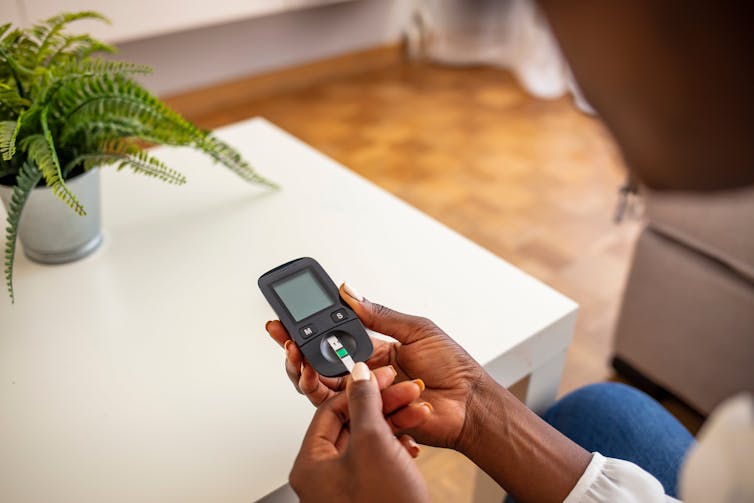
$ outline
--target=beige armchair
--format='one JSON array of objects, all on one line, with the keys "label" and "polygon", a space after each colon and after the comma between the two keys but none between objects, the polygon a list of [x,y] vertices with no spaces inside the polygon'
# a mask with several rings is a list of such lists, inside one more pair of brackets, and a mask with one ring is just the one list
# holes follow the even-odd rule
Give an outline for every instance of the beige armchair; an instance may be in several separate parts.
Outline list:
[{"label": "beige armchair", "polygon": [[630,374],[635,372],[678,397],[703,414],[708,414],[719,401],[740,390],[754,391],[754,188],[745,190],[707,195],[670,195],[650,193],[646,196],[648,222],[637,243],[616,329],[614,347],[614,366],[621,373]]}]

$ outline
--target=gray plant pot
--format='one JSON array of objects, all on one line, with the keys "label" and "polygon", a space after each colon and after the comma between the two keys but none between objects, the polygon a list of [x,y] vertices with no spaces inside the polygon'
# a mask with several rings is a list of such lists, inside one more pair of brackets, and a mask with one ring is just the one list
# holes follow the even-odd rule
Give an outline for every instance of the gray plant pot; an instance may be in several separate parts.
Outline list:
[{"label": "gray plant pot", "polygon": [[[19,238],[26,256],[34,261],[47,264],[59,264],[78,260],[87,256],[97,249],[102,243],[100,197],[100,178],[99,169],[95,169],[66,181],[66,184],[88,212],[85,216],[80,216],[54,195],[48,187],[38,187],[33,190],[22,211],[19,229]],[[12,193],[12,187],[0,185],[0,196],[7,210]]]}]

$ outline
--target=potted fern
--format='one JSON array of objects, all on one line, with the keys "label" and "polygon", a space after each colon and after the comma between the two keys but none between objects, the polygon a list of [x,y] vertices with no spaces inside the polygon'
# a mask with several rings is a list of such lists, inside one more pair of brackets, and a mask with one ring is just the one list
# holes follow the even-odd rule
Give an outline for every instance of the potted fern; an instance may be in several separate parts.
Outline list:
[{"label": "potted fern", "polygon": [[95,54],[115,52],[112,47],[85,34],[70,34],[65,31],[69,23],[83,19],[108,20],[96,12],[79,12],[58,15],[27,29],[13,28],[10,23],[0,26],[0,193],[7,210],[7,235],[5,250],[5,276],[8,293],[13,301],[13,267],[17,240],[20,236],[26,255],[37,261],[57,263],[79,259],[96,249],[100,241],[98,168],[111,165],[175,184],[185,184],[184,176],[150,155],[144,148],[148,143],[194,147],[248,181],[273,187],[272,183],[258,175],[234,149],[206,131],[201,130],[170,109],[134,80],[135,76],[150,72],[150,68],[126,62],[101,59]]}]

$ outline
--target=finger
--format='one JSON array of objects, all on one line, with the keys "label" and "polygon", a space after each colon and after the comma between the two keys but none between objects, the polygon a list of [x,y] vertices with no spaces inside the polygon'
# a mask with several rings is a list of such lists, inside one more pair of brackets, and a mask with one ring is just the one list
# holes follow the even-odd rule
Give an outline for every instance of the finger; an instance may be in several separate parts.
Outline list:
[{"label": "finger", "polygon": [[283,325],[279,320],[274,320],[266,322],[265,328],[270,336],[281,346],[285,345],[285,341],[290,340],[289,334]]},{"label": "finger", "polygon": [[314,415],[311,423],[303,439],[299,456],[316,457],[328,457],[338,452],[336,446],[339,437],[344,424],[340,415],[331,408],[326,406],[318,408]]},{"label": "finger", "polygon": [[395,360],[396,353],[394,347],[399,346],[399,343],[390,342],[372,337],[370,337],[373,347],[372,355],[366,362],[369,367],[373,369],[379,367],[390,365],[396,366],[397,362]]},{"label": "finger", "polygon": [[300,351],[292,341],[287,341],[285,344],[286,354],[285,367],[287,375],[299,393],[303,393],[302,392],[299,386],[299,382],[301,375],[301,368],[303,361],[303,357],[300,352]]},{"label": "finger", "polygon": [[345,389],[346,381],[346,376],[332,377],[325,377],[318,374],[320,380],[325,386],[334,391],[341,391]]},{"label": "finger", "polygon": [[404,434],[397,437],[398,440],[403,446],[412,458],[417,458],[420,452],[420,447],[410,435]]},{"label": "finger", "polygon": [[398,312],[386,307],[369,301],[359,294],[349,284],[345,283],[340,286],[341,297],[347,302],[367,328],[392,337],[404,344],[409,344],[426,336],[428,327],[436,327],[427,319]]},{"label": "finger", "polygon": [[[348,399],[345,393],[334,393],[328,401],[326,405],[335,411],[341,417],[343,422],[345,423],[349,421]],[[379,389],[383,390],[389,387],[394,381],[396,374],[395,370],[391,366],[375,369],[372,373]]]},{"label": "finger", "polygon": [[432,406],[427,402],[411,404],[396,411],[387,418],[392,429],[397,432],[409,430],[416,428],[420,426],[430,419],[433,413]]},{"label": "finger", "polygon": [[320,376],[309,363],[304,362],[302,366],[301,376],[298,384],[302,393],[304,393],[313,405],[318,406],[326,400],[333,396],[336,392],[324,385],[320,380]]},{"label": "finger", "polygon": [[392,433],[384,419],[382,412],[382,405],[381,394],[376,380],[367,366],[362,362],[357,362],[351,373],[351,379],[348,384],[346,390],[350,420],[350,431],[353,438],[364,435],[382,434],[392,436]]},{"label": "finger", "polygon": [[372,369],[372,372],[376,379],[380,390],[384,390],[394,383],[395,379],[397,376],[397,372],[392,365]]},{"label": "finger", "polygon": [[385,389],[382,393],[383,409],[382,407],[383,414],[388,415],[418,399],[421,393],[424,389],[424,383],[419,379],[412,381],[404,381]]},{"label": "finger", "polygon": [[[294,384],[301,393],[305,394],[313,405],[318,406],[335,395],[345,384],[345,377],[331,378],[326,378],[319,375],[316,371],[309,363],[304,361],[298,374],[298,382]],[[395,369],[391,366],[375,369],[374,374],[377,380],[379,388],[383,389],[389,386],[394,380],[397,374]]]},{"label": "finger", "polygon": [[[316,447],[323,448],[325,452],[329,453],[330,444],[337,451],[338,441],[341,445],[348,440],[342,438],[342,426],[350,419],[351,425],[351,433],[358,431],[362,432],[372,427],[382,425],[387,435],[393,435],[382,415],[381,408],[380,386],[390,386],[395,376],[395,370],[390,367],[376,369],[375,373],[371,372],[364,363],[360,362],[355,365],[346,393],[336,393],[331,399],[324,402],[317,410],[302,445],[302,452],[311,451]],[[310,365],[305,363],[303,375],[307,373],[307,369],[312,370]],[[354,424],[361,421],[367,424]]]}]

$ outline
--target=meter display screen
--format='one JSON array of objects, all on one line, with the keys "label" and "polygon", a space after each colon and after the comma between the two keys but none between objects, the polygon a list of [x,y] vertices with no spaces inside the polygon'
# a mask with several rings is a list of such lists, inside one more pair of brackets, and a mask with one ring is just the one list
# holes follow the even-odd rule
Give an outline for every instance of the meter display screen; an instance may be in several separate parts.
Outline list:
[{"label": "meter display screen", "polygon": [[312,272],[306,269],[291,276],[272,285],[273,289],[296,322],[298,322],[330,306],[335,305],[333,301],[312,273]]}]

